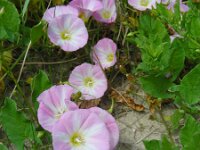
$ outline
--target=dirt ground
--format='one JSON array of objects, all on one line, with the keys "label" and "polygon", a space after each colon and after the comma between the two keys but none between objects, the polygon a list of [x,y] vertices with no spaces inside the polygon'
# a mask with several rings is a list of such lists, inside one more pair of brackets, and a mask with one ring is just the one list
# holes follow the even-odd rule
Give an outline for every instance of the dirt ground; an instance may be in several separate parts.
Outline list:
[{"label": "dirt ground", "polygon": [[[117,121],[120,130],[120,134],[119,143],[116,149],[117,150],[144,150],[145,148],[143,142],[143,140],[150,140],[154,139],[156,140],[160,140],[163,134],[167,135],[167,130],[163,123],[163,122],[159,114],[155,112],[152,118],[152,114],[151,114],[147,104],[141,97],[145,97],[145,93],[142,91],[140,87],[136,86],[137,87],[137,91],[136,91],[139,96],[133,96],[134,99],[136,103],[140,104],[142,103],[145,108],[143,112],[139,112],[132,109],[131,108],[124,105],[118,104],[117,105],[114,110],[114,115]],[[175,109],[173,105],[169,104],[168,104],[163,107],[162,108],[162,115],[166,121],[170,121],[170,117],[173,113]],[[125,82],[122,86],[117,89],[125,89],[129,83]],[[174,138],[176,139],[175,135]]]}]

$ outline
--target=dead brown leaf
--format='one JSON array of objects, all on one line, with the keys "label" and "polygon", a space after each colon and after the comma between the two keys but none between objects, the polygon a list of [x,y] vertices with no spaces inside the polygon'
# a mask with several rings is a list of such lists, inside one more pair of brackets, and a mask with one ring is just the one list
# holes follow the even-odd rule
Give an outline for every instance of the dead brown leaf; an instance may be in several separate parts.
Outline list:
[{"label": "dead brown leaf", "polygon": [[98,106],[101,100],[102,99],[97,99],[93,100],[81,100],[77,102],[77,103],[79,107],[79,108],[86,109],[93,107],[94,107]]},{"label": "dead brown leaf", "polygon": [[120,93],[120,92],[113,88],[112,87],[113,91],[111,93],[111,98],[115,99],[116,102],[123,103],[127,105],[129,107],[136,111],[140,111],[138,112],[144,111],[145,107],[144,106],[140,104],[136,104],[134,99],[129,96],[130,95]]},{"label": "dead brown leaf", "polygon": [[161,109],[161,101],[158,100],[150,96],[149,97],[148,95],[146,99],[149,106],[149,109],[152,114],[154,114],[154,113],[156,109],[157,108]]}]

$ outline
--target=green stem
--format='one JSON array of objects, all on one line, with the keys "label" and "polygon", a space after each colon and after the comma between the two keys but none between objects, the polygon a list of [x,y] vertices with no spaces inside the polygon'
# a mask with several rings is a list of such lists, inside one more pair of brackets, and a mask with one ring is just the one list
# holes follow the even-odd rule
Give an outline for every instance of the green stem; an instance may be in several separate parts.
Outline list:
[{"label": "green stem", "polygon": [[17,82],[14,87],[10,95],[10,98],[12,98],[12,97],[19,82],[20,81],[23,70],[27,56],[30,49],[31,45],[32,42],[30,41],[28,45],[26,51],[25,49],[25,54],[22,65],[20,71],[17,81]]},{"label": "green stem", "polygon": [[114,108],[114,104],[115,102],[113,98],[111,99],[112,101],[111,106],[108,111],[110,113],[112,113]]},{"label": "green stem", "polygon": [[158,108],[156,108],[157,112],[158,112],[165,127],[167,131],[169,137],[172,144],[175,144],[171,131],[171,130],[164,118],[164,117],[162,112],[163,111]]}]

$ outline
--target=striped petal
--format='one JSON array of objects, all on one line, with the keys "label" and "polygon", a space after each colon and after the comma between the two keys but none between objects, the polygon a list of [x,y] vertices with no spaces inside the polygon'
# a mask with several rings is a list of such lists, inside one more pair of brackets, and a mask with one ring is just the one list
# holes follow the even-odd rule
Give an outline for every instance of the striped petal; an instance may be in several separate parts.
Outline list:
[{"label": "striped petal", "polygon": [[80,91],[82,94],[82,99],[87,100],[96,99],[102,97],[107,89],[107,80],[102,70],[99,65],[94,65],[86,63],[83,63],[75,68],[70,75],[69,80],[70,84],[77,90],[75,91]]},{"label": "striped petal", "polygon": [[105,124],[109,132],[110,136],[110,141],[109,139],[110,145],[111,150],[113,150],[116,146],[119,140],[119,130],[118,125],[117,125],[115,120],[113,116],[106,111],[100,108],[96,107],[93,107],[89,109],[91,112],[96,113],[99,117]]},{"label": "striped petal", "polygon": [[61,85],[57,86],[54,86],[49,89],[45,91],[38,97],[38,101],[40,102],[38,110],[38,118],[39,122],[42,127],[50,132],[51,132],[54,125],[65,112],[74,110],[78,109],[78,107],[74,102],[70,101],[71,94],[73,93],[73,88],[67,85]]},{"label": "striped petal", "polygon": [[110,150],[109,141],[109,133],[106,127],[104,122],[94,113],[92,113],[88,110],[79,109],[79,110],[69,112],[65,113],[56,125],[54,126],[52,134],[53,140],[53,146],[55,150]]}]

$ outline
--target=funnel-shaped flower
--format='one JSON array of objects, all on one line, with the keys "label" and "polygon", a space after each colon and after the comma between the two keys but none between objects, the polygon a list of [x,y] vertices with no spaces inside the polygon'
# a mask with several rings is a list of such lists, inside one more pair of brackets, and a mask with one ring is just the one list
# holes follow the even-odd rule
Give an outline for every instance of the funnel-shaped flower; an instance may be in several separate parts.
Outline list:
[{"label": "funnel-shaped flower", "polygon": [[73,92],[73,88],[67,85],[60,85],[58,86],[54,86],[40,94],[39,98],[38,96],[38,101],[40,102],[38,110],[38,118],[39,122],[42,127],[50,132],[51,132],[53,127],[55,124],[63,114],[67,111],[75,110],[78,109],[78,106],[70,100],[70,98]]},{"label": "funnel-shaped flower", "polygon": [[117,14],[116,9],[116,7],[115,0],[101,0],[103,4],[103,9],[100,10],[95,12],[94,15],[93,15],[96,20],[102,22],[107,23],[111,23],[115,21],[116,19]]},{"label": "funnel-shaped flower", "polygon": [[52,135],[53,139],[53,144],[54,150],[110,150],[109,145],[109,134],[104,122],[94,113],[92,113],[88,110],[79,109],[79,110],[68,112],[64,114],[56,125],[54,126]]},{"label": "funnel-shaped flower", "polygon": [[[177,1],[175,0],[167,0],[169,1],[165,0],[161,3],[168,4],[168,8],[167,6],[168,9],[173,11],[174,13],[174,7]],[[182,0],[180,0],[180,11],[182,12],[186,12],[190,9],[189,8],[187,5],[183,4]]]},{"label": "funnel-shaped flower", "polygon": [[143,11],[147,9],[152,9],[153,5],[155,7],[157,1],[155,0],[128,0],[128,3],[133,7],[138,10]]},{"label": "funnel-shaped flower", "polygon": [[79,17],[85,21],[83,22],[87,22],[89,18],[92,14],[92,13],[101,9],[103,8],[101,7],[103,7],[101,2],[98,0],[75,0],[71,1],[69,5],[73,6],[73,7],[78,9],[79,11]]},{"label": "funnel-shaped flower", "polygon": [[48,31],[48,35],[52,43],[59,46],[65,51],[75,51],[85,46],[88,40],[88,33],[84,23],[81,19],[73,15],[69,15],[69,14],[67,15],[62,15],[57,17],[49,23]]},{"label": "funnel-shaped flower", "polygon": [[173,35],[170,35],[170,39],[171,43],[177,38],[184,38],[182,36],[175,32]]},{"label": "funnel-shaped flower", "polygon": [[47,9],[44,14],[43,19],[44,20],[48,22],[49,23],[57,17],[62,15],[71,14],[77,16],[79,15],[79,11],[75,8],[71,6],[67,5],[69,6],[58,6]]},{"label": "funnel-shaped flower", "polygon": [[69,80],[70,83],[76,90],[81,92],[82,94],[82,99],[87,100],[96,99],[102,97],[107,89],[107,80],[102,70],[99,65],[94,65],[86,63],[83,63],[75,68],[70,75]]},{"label": "funnel-shaped flower", "polygon": [[117,59],[116,58],[116,52],[117,48],[116,44],[110,39],[108,38],[104,38],[100,40],[99,40],[97,44],[95,45],[93,50],[92,53],[92,58],[95,63],[98,64],[100,63],[103,68],[107,68],[113,66],[115,64]]},{"label": "funnel-shaped flower", "polygon": [[110,139],[109,141],[110,145],[110,149],[113,150],[116,146],[118,142],[119,138],[119,130],[118,125],[117,125],[115,120],[113,116],[106,111],[100,108],[96,107],[91,107],[93,108],[88,109],[92,112],[96,113],[105,124],[108,130],[110,135]]}]

